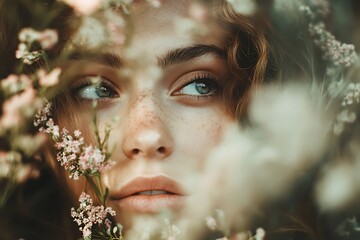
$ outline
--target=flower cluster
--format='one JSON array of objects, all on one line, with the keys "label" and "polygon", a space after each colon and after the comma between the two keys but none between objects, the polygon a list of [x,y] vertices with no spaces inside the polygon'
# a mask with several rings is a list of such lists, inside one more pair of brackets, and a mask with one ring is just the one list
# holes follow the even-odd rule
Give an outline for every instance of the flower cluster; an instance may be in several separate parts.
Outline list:
[{"label": "flower cluster", "polygon": [[63,129],[61,135],[61,140],[55,144],[59,151],[57,155],[57,159],[60,163],[67,170],[69,170],[70,174],[70,178],[77,180],[80,176],[85,174],[89,176],[99,175],[98,174],[111,168],[114,162],[106,158],[106,153],[105,153],[91,145],[85,145],[83,137],[81,135],[80,131],[76,130],[74,132],[74,137],[70,135],[66,129]]},{"label": "flower cluster", "polygon": [[308,26],[308,30],[312,38],[315,45],[320,48],[324,60],[328,61],[328,65],[325,74],[331,80],[323,85],[327,84],[328,96],[334,99],[339,95],[344,96],[341,103],[344,108],[339,112],[334,120],[333,127],[333,133],[336,135],[340,135],[345,128],[345,124],[353,123],[356,119],[356,113],[347,108],[354,103],[359,103],[360,89],[360,84],[354,83],[349,83],[346,87],[344,79],[338,77],[345,69],[353,65],[357,61],[358,57],[353,44],[342,43],[338,40],[337,40],[333,34],[326,30],[325,23],[321,20],[315,20],[319,17],[323,17],[318,12],[314,11],[308,6],[301,6],[300,11],[304,13],[311,21]]},{"label": "flower cluster", "polygon": [[18,152],[12,151],[8,152],[0,151],[0,179],[7,178],[10,176],[12,176],[14,180],[15,180],[20,183],[25,181],[30,178],[34,178],[38,177],[40,173],[39,170],[32,165],[30,164],[23,164],[22,161],[22,157],[20,153]]},{"label": "flower cluster", "polygon": [[349,83],[346,90],[345,89],[344,98],[342,102],[342,106],[351,105],[355,103],[360,103],[360,83]]},{"label": "flower cluster", "polygon": [[44,87],[48,87],[56,85],[59,81],[59,77],[61,73],[61,69],[57,67],[58,68],[54,68],[51,72],[47,72],[43,69],[38,70],[37,73],[38,81],[40,86]]},{"label": "flower cluster", "polygon": [[56,31],[51,29],[47,29],[43,31],[37,31],[31,28],[25,28],[20,31],[19,36],[20,44],[19,42],[18,48],[16,52],[16,58],[21,60],[26,64],[30,65],[35,62],[39,60],[42,55],[43,57],[43,50],[32,50],[34,41],[41,45],[41,49],[50,49],[56,44],[58,40],[58,36]]},{"label": "flower cluster", "polygon": [[[112,223],[109,219],[110,216],[115,216],[115,211],[110,207],[106,207],[106,209],[103,205],[97,206],[93,206],[93,201],[89,195],[83,192],[79,199],[80,205],[78,209],[72,208],[71,211],[71,215],[75,222],[80,226],[79,229],[83,234],[84,239],[91,239],[92,233],[92,228],[96,225],[102,230],[104,235],[108,235],[112,236],[112,234],[116,234],[118,229],[117,227],[112,228]],[[121,231],[120,234],[121,237]]]},{"label": "flower cluster", "polygon": [[225,226],[224,222],[226,221],[225,218],[224,212],[221,210],[217,209],[216,212],[216,217],[210,216],[205,217],[206,225],[211,231],[218,231],[223,233],[224,237],[216,239],[219,240],[231,240],[229,239],[236,240],[264,240],[266,235],[265,230],[261,228],[257,228],[255,235],[254,235],[249,231],[245,232],[229,233],[229,231]]},{"label": "flower cluster", "polygon": [[348,44],[342,43],[335,38],[335,36],[325,29],[325,25],[322,21],[314,24],[310,23],[309,26],[309,31],[312,37],[314,37],[314,43],[319,46],[323,53],[323,58],[331,62],[336,66],[340,66],[347,67],[351,66],[357,59],[358,57],[355,51],[355,46],[352,44]]},{"label": "flower cluster", "polygon": [[24,123],[26,119],[32,117],[37,110],[41,107],[42,103],[42,99],[37,96],[37,92],[33,87],[30,78],[25,75],[10,75],[5,79],[1,82],[1,86],[0,90],[3,95],[9,97],[2,103],[2,115],[0,119],[0,132],[1,132],[7,129],[15,128]]},{"label": "flower cluster", "polygon": [[177,238],[181,233],[180,229],[175,225],[171,223],[169,219],[164,219],[165,226],[162,231],[161,234],[161,239],[168,240],[173,240],[177,239]]},{"label": "flower cluster", "polygon": [[34,119],[34,125],[35,127],[39,127],[39,131],[47,133],[51,135],[54,141],[57,141],[60,135],[59,130],[59,126],[55,125],[53,119],[50,117],[51,113],[51,103],[47,103],[44,107],[39,110]]},{"label": "flower cluster", "polygon": [[44,108],[39,111],[34,121],[35,126],[39,127],[39,131],[50,134],[55,142],[55,146],[59,151],[57,155],[57,160],[70,173],[69,177],[77,181],[81,175],[93,176],[98,175],[102,172],[109,169],[115,163],[111,160],[107,159],[106,153],[97,148],[95,148],[91,145],[86,145],[80,131],[75,129],[72,136],[68,130],[64,128],[59,133],[59,126],[55,124],[53,118],[50,117],[51,104],[49,102]]},{"label": "flower cluster", "polygon": [[357,217],[352,217],[345,219],[345,221],[338,226],[336,230],[338,236],[343,237],[348,237],[352,234],[351,233],[355,232],[359,233],[360,231],[360,225],[358,220]]},{"label": "flower cluster", "polygon": [[[10,74],[4,79],[0,80],[0,97],[1,101],[0,130],[1,145],[0,154],[0,177],[8,182],[4,192],[1,190],[1,205],[5,202],[11,190],[17,186],[12,183],[23,182],[29,178],[36,177],[40,174],[35,154],[45,141],[47,137],[42,133],[33,133],[32,128],[29,128],[29,122],[43,105],[44,101],[42,94],[44,88],[55,85],[58,81],[61,70],[56,68],[49,73],[42,69],[33,74]],[[57,43],[58,39],[56,30],[47,29],[41,32],[35,30],[31,28],[25,28],[20,31],[18,37],[20,42],[16,54],[16,58],[22,59],[25,64],[31,64],[36,61],[45,56],[44,49],[50,49]]]},{"label": "flower cluster", "polygon": [[6,78],[1,80],[0,83],[0,88],[4,95],[6,96],[10,96],[18,93],[32,86],[32,84],[31,80],[28,75],[23,75],[25,74],[19,75],[11,74]]}]

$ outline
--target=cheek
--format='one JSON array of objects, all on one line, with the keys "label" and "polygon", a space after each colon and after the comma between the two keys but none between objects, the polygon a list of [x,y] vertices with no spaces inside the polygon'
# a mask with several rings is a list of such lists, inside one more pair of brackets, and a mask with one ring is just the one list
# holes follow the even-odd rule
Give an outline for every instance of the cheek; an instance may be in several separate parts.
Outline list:
[{"label": "cheek", "polygon": [[208,155],[211,151],[221,140],[224,128],[234,122],[232,118],[222,111],[218,109],[203,109],[202,111],[185,113],[178,123],[173,134],[175,135],[177,152],[184,155],[186,158],[181,160],[185,161],[189,161],[196,164],[197,168],[203,166],[206,160]]}]

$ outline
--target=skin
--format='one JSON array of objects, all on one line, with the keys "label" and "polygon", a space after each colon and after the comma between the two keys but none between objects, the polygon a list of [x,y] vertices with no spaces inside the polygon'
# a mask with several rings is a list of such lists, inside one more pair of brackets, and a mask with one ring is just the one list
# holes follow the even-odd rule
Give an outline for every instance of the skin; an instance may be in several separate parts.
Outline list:
[{"label": "skin", "polygon": [[[190,47],[201,44],[221,51],[224,47],[225,34],[209,16],[206,20],[209,30],[208,35],[194,38],[178,32],[174,26],[175,17],[188,17],[189,1],[165,1],[159,9],[151,8],[144,2],[135,2],[132,11],[134,22],[134,32],[131,43],[127,48],[126,54],[133,52],[138,55],[130,58],[126,55],[122,45],[111,46],[107,51],[118,55],[121,60],[120,66],[112,66],[94,61],[84,60],[73,61],[71,66],[77,69],[70,86],[79,105],[74,114],[80,123],[79,129],[84,133],[89,132],[90,120],[89,108],[91,100],[99,100],[97,116],[102,130],[107,123],[112,123],[112,130],[109,141],[109,146],[116,146],[111,159],[116,160],[116,165],[109,171],[102,174],[103,184],[110,189],[110,194],[121,190],[125,184],[138,177],[148,177],[163,176],[178,182],[188,197],[193,194],[191,190],[198,172],[206,161],[207,155],[221,140],[223,129],[236,121],[225,109],[222,97],[222,88],[228,79],[226,65],[219,52],[213,52],[173,63],[165,64],[159,60],[175,49]],[[104,93],[112,96],[98,99],[93,86],[84,83],[86,78],[101,75],[102,81],[107,83]],[[125,208],[110,200],[107,204],[117,211],[117,220],[126,226],[129,217],[140,213]],[[84,188],[82,183],[70,181],[70,185],[78,195]],[[211,90],[200,93],[194,83],[188,83],[195,79]],[[111,121],[118,116],[118,121]],[[152,208],[149,212],[154,212]]]}]

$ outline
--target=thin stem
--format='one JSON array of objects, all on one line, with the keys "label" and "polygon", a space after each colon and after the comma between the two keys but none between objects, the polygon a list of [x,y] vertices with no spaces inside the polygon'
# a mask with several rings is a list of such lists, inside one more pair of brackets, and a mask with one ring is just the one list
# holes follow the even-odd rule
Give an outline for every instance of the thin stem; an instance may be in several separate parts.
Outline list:
[{"label": "thin stem", "polygon": [[6,203],[12,193],[15,189],[16,183],[14,179],[15,172],[16,168],[13,163],[10,169],[10,172],[9,177],[10,175],[9,181],[5,184],[5,188],[1,197],[0,203],[0,207],[3,207]]},{"label": "thin stem", "polygon": [[92,178],[92,177],[85,175],[86,178],[89,183],[94,191],[94,192],[98,199],[101,203],[101,204],[105,206],[105,202],[103,200],[103,196],[100,190],[99,191],[99,187],[96,184]]},{"label": "thin stem", "polygon": [[97,119],[96,108],[96,102],[93,107],[93,118],[92,120],[94,128],[95,135],[97,143],[97,146],[98,144],[100,150],[101,150],[102,152],[103,148],[99,132]]},{"label": "thin stem", "polygon": [[104,195],[103,188],[100,175],[96,177],[98,178],[97,179],[99,186],[100,193],[103,201],[103,204],[105,207],[105,203],[106,199],[104,199]]}]

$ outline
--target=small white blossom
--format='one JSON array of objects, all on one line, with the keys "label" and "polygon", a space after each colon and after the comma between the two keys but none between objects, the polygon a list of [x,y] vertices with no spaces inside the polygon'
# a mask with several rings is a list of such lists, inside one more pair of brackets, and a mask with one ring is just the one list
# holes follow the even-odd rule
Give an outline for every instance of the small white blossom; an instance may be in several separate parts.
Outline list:
[{"label": "small white blossom", "polygon": [[216,218],[210,217],[212,216],[207,216],[205,220],[206,220],[206,224],[209,229],[213,231],[214,231],[218,228],[217,223],[215,219]]},{"label": "small white blossom", "polygon": [[346,90],[345,89],[344,98],[342,104],[344,106],[348,105],[352,105],[354,103],[359,103],[360,101],[360,83],[349,83]]},{"label": "small white blossom", "polygon": [[355,46],[352,44],[348,44],[342,43],[335,38],[335,36],[325,29],[325,25],[322,21],[317,23],[309,23],[309,31],[310,35],[314,38],[314,43],[322,50],[324,59],[329,61],[335,66],[349,67],[357,60],[358,56],[355,50]]},{"label": "small white blossom", "polygon": [[42,69],[38,70],[37,74],[39,78],[39,84],[44,87],[47,87],[55,85],[59,82],[59,77],[61,73],[61,69],[59,68],[54,68],[51,72],[47,73],[46,71]]},{"label": "small white blossom", "polygon": [[43,49],[49,49],[53,47],[57,43],[58,39],[58,35],[56,31],[51,29],[46,29],[43,31],[37,31],[31,28],[23,28],[20,32],[18,37],[19,37],[20,42],[16,51],[16,58],[21,60],[26,64],[30,65],[35,62],[39,60],[44,53],[43,51],[37,50],[31,50],[31,47],[34,42],[38,42]]}]

